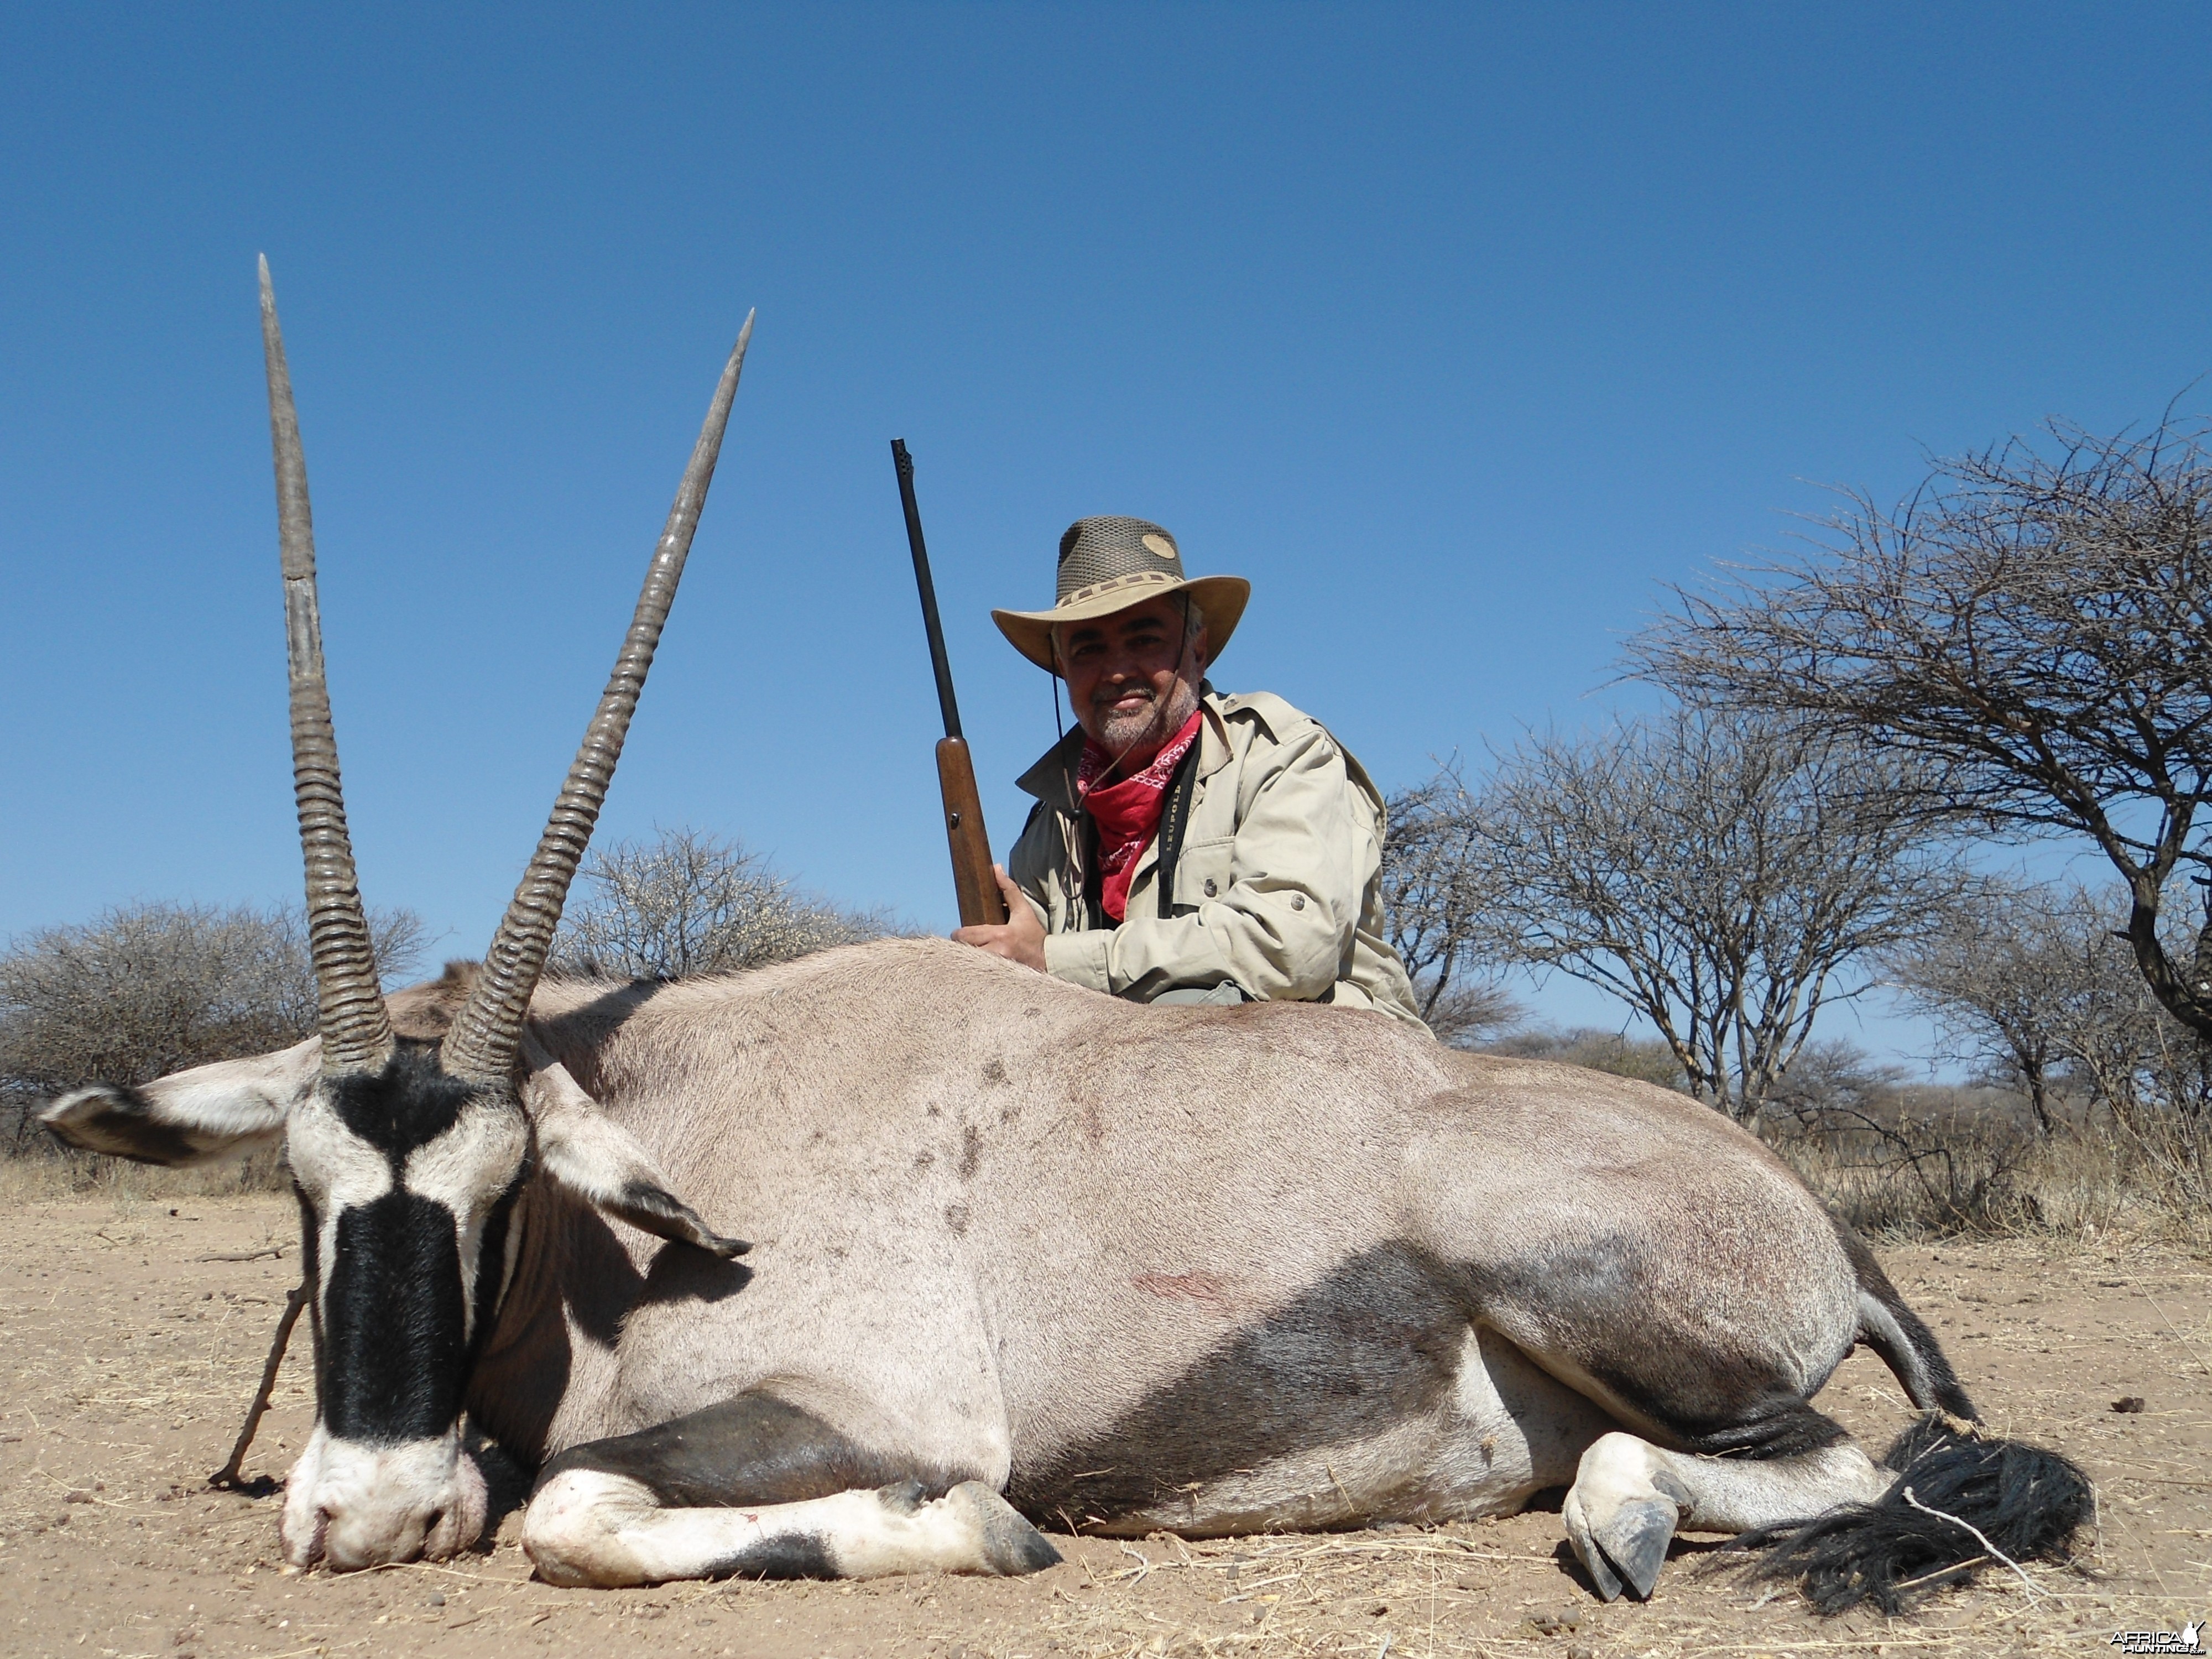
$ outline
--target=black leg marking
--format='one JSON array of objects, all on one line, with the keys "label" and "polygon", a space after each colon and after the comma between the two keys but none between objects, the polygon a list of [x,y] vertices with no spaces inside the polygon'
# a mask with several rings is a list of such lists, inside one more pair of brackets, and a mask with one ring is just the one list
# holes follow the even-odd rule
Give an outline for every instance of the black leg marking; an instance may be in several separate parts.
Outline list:
[{"label": "black leg marking", "polygon": [[887,1484],[877,1490],[876,1496],[887,1510],[897,1514],[910,1515],[918,1511],[927,1499],[927,1491],[919,1480],[909,1477]]},{"label": "black leg marking", "polygon": [[[665,1507],[688,1508],[766,1505],[802,1501],[915,1477],[911,1459],[895,1461],[860,1447],[813,1414],[763,1393],[749,1393],[634,1434],[582,1444],[565,1450],[546,1463],[538,1478],[539,1488],[558,1474],[576,1468],[625,1476],[647,1487]],[[917,1483],[925,1490],[945,1492],[952,1481],[942,1480],[932,1488],[927,1480]]]},{"label": "black leg marking", "polygon": [[839,1577],[839,1571],[823,1539],[812,1534],[791,1534],[760,1541],[709,1567],[704,1576],[710,1578],[795,1579],[832,1579]]}]

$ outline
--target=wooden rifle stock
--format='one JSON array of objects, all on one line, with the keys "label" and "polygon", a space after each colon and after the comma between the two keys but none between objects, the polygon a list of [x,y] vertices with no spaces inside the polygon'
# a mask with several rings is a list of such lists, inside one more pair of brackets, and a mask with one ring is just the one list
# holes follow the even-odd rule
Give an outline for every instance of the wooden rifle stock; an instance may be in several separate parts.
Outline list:
[{"label": "wooden rifle stock", "polygon": [[891,447],[946,736],[936,746],[936,757],[961,925],[1004,925],[1008,920],[1007,908],[996,880],[971,756],[963,736],[913,483],[913,462],[902,440],[893,439]]},{"label": "wooden rifle stock", "polygon": [[935,751],[959,912],[963,926],[1004,924],[1008,919],[1004,897],[996,880],[970,753],[963,738],[951,735],[939,741]]}]

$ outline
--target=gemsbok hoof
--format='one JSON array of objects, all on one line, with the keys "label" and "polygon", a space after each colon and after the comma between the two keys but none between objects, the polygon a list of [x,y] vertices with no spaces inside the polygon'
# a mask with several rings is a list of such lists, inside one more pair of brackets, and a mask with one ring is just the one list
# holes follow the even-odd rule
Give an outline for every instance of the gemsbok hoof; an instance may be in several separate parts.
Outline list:
[{"label": "gemsbok hoof", "polygon": [[945,1505],[961,1514],[972,1526],[981,1541],[984,1570],[1000,1576],[1024,1576],[1059,1564],[1063,1558],[1054,1546],[999,1493],[981,1481],[969,1480],[955,1486],[946,1494]]},{"label": "gemsbok hoof", "polygon": [[1571,1543],[1601,1598],[1610,1602],[1631,1588],[1639,1599],[1648,1599],[1655,1588],[1681,1513],[1680,1504],[1659,1484],[1667,1477],[1652,1468],[1644,1443],[1619,1431],[1601,1437],[1584,1454],[1561,1511]]}]

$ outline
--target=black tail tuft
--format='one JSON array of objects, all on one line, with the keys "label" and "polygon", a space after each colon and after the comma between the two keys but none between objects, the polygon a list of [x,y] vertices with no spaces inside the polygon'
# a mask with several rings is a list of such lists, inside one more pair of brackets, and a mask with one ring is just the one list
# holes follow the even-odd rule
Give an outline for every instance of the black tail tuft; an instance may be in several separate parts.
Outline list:
[{"label": "black tail tuft", "polygon": [[1749,1575],[1758,1580],[1796,1580],[1817,1611],[1831,1616],[1869,1601],[1887,1613],[1900,1613],[1914,1597],[1972,1579],[1996,1561],[1990,1547],[2013,1560],[2068,1560],[2076,1531],[2093,1518],[2094,1501],[2089,1480],[2059,1453],[1973,1432],[1960,1433],[1932,1413],[1902,1434],[1883,1459],[1900,1477],[1887,1494],[1873,1504],[1844,1505],[1805,1522],[1766,1528],[1739,1536],[1729,1548],[1761,1553]]}]

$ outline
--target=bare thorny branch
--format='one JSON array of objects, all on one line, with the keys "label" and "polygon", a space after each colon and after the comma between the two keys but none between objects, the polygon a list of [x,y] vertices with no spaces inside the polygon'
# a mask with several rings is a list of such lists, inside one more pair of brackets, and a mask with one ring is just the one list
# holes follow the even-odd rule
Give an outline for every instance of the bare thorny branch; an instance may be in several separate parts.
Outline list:
[{"label": "bare thorny branch", "polygon": [[1914,805],[1923,814],[1966,817],[2008,834],[2081,834],[2098,847],[2129,889],[2128,939],[2143,979],[2166,1009],[2202,1035],[2212,1037],[2212,978],[2176,961],[2159,926],[2166,894],[2177,872],[2212,869],[2199,814],[2212,793],[2212,459],[2204,424],[2167,421],[2145,436],[2101,437],[2054,423],[2055,453],[2021,441],[1936,463],[1928,485],[1895,510],[1848,493],[1814,557],[1753,569],[1733,592],[1680,595],[1680,613],[1644,635],[1631,649],[1636,669],[1696,701],[1804,720],[1859,736],[1917,762],[1923,785]]},{"label": "bare thorny branch", "polygon": [[[0,1152],[20,1152],[46,1141],[29,1108],[67,1089],[97,1081],[131,1085],[189,1066],[288,1046],[316,1030],[316,987],[304,915],[297,909],[145,903],[113,908],[87,924],[39,929],[17,937],[0,956]],[[425,931],[420,917],[406,910],[378,910],[368,917],[380,969],[388,976],[406,971],[421,954]]]},{"label": "bare thorny branch", "polygon": [[594,854],[582,872],[584,892],[565,916],[555,945],[554,966],[566,972],[666,979],[766,965],[827,947],[878,937],[890,930],[882,915],[846,911],[801,890],[738,843],[679,827],[659,831],[651,840],[619,842]]},{"label": "bare thorny branch", "polygon": [[[1450,879],[1468,899],[1460,937],[1471,957],[1561,971],[1611,993],[1650,1021],[1673,1052],[1692,1092],[1748,1121],[1803,1044],[1822,1006],[1864,988],[1843,976],[1855,959],[1911,938],[1966,883],[1954,860],[1898,814],[1894,801],[1907,783],[1897,762],[1768,721],[1684,710],[1589,738],[1532,737],[1504,757],[1479,794],[1442,779],[1424,830],[1423,856],[1458,865]],[[1434,890],[1445,878],[1427,874],[1403,891]]]},{"label": "bare thorny branch", "polygon": [[1446,765],[1429,781],[1391,799],[1382,886],[1391,939],[1414,984],[1419,1014],[1443,1041],[1464,1042],[1486,1038],[1521,1018],[1520,1007],[1496,983],[1466,978],[1492,896],[1486,884],[1486,867],[1472,855],[1475,833],[1469,793],[1456,765]]}]

